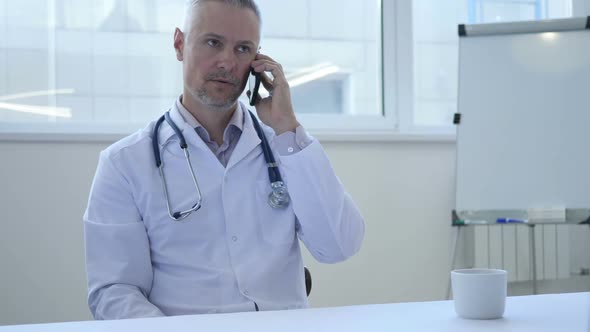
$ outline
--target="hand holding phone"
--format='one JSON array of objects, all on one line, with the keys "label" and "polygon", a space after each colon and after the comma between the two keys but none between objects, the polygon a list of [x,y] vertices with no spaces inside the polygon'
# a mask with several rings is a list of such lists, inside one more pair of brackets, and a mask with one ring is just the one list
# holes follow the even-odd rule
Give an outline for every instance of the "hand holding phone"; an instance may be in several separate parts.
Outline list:
[{"label": "hand holding phone", "polygon": [[[295,132],[295,129],[300,125],[294,113],[291,98],[289,83],[286,78],[281,65],[269,56],[259,53],[251,64],[251,66],[258,75],[258,80],[256,76],[251,77],[249,95],[251,105],[255,105],[258,116],[261,121],[273,129],[277,135],[281,134],[288,131]],[[270,94],[263,98],[257,92],[261,83],[266,91]]]}]

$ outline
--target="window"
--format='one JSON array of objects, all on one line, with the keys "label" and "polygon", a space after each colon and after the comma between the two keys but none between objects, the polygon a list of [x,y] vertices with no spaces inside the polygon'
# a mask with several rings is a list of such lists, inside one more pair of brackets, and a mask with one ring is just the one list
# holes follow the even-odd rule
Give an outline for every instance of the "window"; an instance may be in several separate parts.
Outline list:
[{"label": "window", "polygon": [[[503,0],[499,1],[481,0],[469,0],[468,17],[468,22],[472,23],[502,21],[538,20],[540,20],[548,15],[543,15],[543,10],[547,4],[547,1],[537,0],[531,0],[509,1]],[[562,4],[567,2],[560,1]]]},{"label": "window", "polygon": [[[0,131],[60,131],[83,132],[87,131],[125,133],[141,127],[164,112],[182,92],[181,65],[175,58],[172,42],[174,28],[182,25],[186,0],[28,0],[16,1],[0,0],[0,65],[3,69],[0,73]],[[381,30],[379,1],[305,0],[292,1],[258,0],[263,19],[262,51],[281,62],[292,87],[293,103],[308,127],[328,125],[345,126],[366,121],[378,124],[384,122],[381,92]],[[328,18],[336,7],[339,13],[338,17]]]},{"label": "window", "polygon": [[[282,63],[292,87],[293,102],[300,121],[313,133],[367,133],[371,135],[409,133],[453,133],[452,116],[456,111],[458,58],[457,24],[569,17],[590,9],[590,0],[347,0],[257,0],[263,15],[263,35],[262,50]],[[182,91],[181,65],[175,58],[172,43],[173,28],[182,24],[185,0],[0,0],[0,132],[22,132],[129,133],[162,114]]]}]

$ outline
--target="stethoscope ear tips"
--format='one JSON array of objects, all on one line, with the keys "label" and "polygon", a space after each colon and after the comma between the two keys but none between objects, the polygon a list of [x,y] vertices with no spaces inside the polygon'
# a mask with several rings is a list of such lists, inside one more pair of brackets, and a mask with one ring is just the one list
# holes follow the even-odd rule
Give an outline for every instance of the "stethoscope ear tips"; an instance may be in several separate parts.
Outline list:
[{"label": "stethoscope ear tips", "polygon": [[289,205],[290,201],[290,197],[287,190],[282,181],[279,181],[271,183],[272,191],[269,195],[268,200],[268,204],[273,208],[285,208]]}]

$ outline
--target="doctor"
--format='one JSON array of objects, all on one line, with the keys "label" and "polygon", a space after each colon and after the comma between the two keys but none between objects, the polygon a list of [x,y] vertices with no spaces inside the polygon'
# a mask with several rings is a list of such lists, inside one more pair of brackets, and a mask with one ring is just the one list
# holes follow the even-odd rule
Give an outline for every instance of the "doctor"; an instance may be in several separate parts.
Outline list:
[{"label": "doctor", "polygon": [[[319,142],[308,135],[298,122],[292,107],[289,87],[280,64],[268,56],[258,54],[261,24],[258,8],[252,0],[196,0],[189,3],[183,32],[177,28],[174,35],[176,58],[183,63],[184,92],[170,108],[167,119],[162,118],[156,131],[156,120],[143,129],[115,143],[101,153],[84,218],[89,307],[96,320],[205,313],[305,308],[307,304],[299,239],[319,262],[330,263],[341,262],[359,251],[364,234],[364,222],[359,211],[335,174]],[[264,74],[262,82],[272,96],[257,101],[256,112],[261,121],[260,129],[245,106],[237,101],[244,88],[251,69]],[[283,182],[278,193],[280,204],[270,204],[274,186],[271,182]],[[275,160],[270,162],[264,148],[267,144]],[[161,168],[156,167],[155,154],[160,154]],[[180,136],[186,141],[186,149],[180,148]]]}]

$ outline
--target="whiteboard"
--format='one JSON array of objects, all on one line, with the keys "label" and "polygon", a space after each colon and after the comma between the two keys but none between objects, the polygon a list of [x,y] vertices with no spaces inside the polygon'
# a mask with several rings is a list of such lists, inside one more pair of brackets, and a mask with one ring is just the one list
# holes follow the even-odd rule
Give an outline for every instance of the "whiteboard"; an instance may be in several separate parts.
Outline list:
[{"label": "whiteboard", "polygon": [[467,25],[467,36],[459,39],[459,80],[458,111],[461,115],[461,122],[457,126],[456,210],[516,210],[543,207],[590,208],[590,31],[582,23],[580,28],[562,32],[554,26],[564,22],[568,28],[577,22],[573,19],[531,24],[528,31],[525,22],[515,27],[527,33],[515,33],[502,24],[488,25],[500,33],[486,32],[486,26],[472,26],[470,30],[484,33],[471,36]]}]

